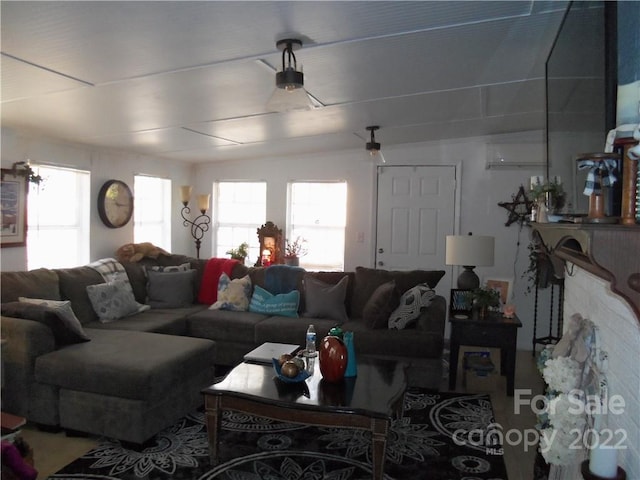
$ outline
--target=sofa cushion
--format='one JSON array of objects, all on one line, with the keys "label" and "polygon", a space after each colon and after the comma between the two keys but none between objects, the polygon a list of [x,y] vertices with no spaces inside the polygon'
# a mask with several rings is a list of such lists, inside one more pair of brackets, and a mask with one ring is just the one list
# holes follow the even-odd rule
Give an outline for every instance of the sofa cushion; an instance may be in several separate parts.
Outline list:
[{"label": "sofa cushion", "polygon": [[336,324],[335,320],[331,319],[310,318],[302,320],[298,318],[287,317],[283,316],[272,316],[260,322],[255,327],[255,340],[257,345],[267,342],[272,342],[301,345],[305,345],[306,339],[306,332],[309,324],[313,324],[315,328],[317,337],[317,346],[320,346],[320,341]]},{"label": "sofa cushion", "polygon": [[95,269],[85,266],[72,268],[55,270],[59,276],[60,286],[60,292],[62,299],[66,299],[71,301],[71,305],[74,312],[82,324],[97,321],[98,317],[94,310],[86,290],[87,285],[104,284],[104,279]]},{"label": "sofa cushion", "polygon": [[56,300],[62,300],[61,296],[58,276],[56,271],[42,268],[24,272],[1,272],[0,277],[0,283],[1,287],[0,291],[2,303],[13,302],[17,302],[19,296]]},{"label": "sofa cushion", "polygon": [[217,310],[205,309],[188,317],[187,321],[188,327],[188,334],[192,336],[211,339],[216,341],[227,342],[233,342],[243,344],[255,344],[255,330],[257,325],[269,317],[263,314],[247,312],[238,312],[223,310]]},{"label": "sofa cushion", "polygon": [[187,319],[190,315],[198,312],[207,307],[203,305],[195,304],[190,307],[166,309],[152,309],[123,318],[115,322],[103,323],[98,321],[83,325],[87,328],[121,330],[128,330],[144,332],[162,333],[173,335],[188,335]]},{"label": "sofa cushion", "polygon": [[404,329],[418,319],[422,309],[428,307],[435,296],[435,291],[430,288],[427,284],[419,284],[409,289],[401,296],[398,307],[391,314],[388,321],[388,327],[391,329]]},{"label": "sofa cushion", "polygon": [[88,343],[72,345],[48,354],[42,355],[36,359],[35,376],[38,382],[72,390],[140,400],[154,400],[164,396],[193,372],[208,368],[213,364],[215,356],[215,343],[205,339],[119,330],[100,330],[86,328],[86,332],[92,340]]},{"label": "sofa cushion", "polygon": [[388,321],[391,314],[399,305],[399,296],[396,287],[396,283],[392,280],[381,285],[376,289],[363,308],[363,320],[366,326],[372,329],[388,328]]},{"label": "sofa cushion", "polygon": [[361,318],[363,313],[363,308],[375,290],[382,284],[395,279],[397,290],[402,293],[421,282],[427,284],[434,289],[446,272],[442,270],[422,270],[400,271],[393,271],[374,269],[359,266],[356,268],[354,292],[351,303],[351,318]]},{"label": "sofa cushion", "polygon": [[[71,344],[85,342],[89,340],[80,323],[75,316],[71,317],[62,305],[48,305],[42,302],[38,303],[30,302],[9,302],[1,304],[1,311],[2,315],[29,320],[32,320],[47,326],[51,331],[58,347]],[[69,308],[70,302],[62,302]]]},{"label": "sofa cushion", "polygon": [[[147,293],[148,297],[147,302],[152,308],[182,308],[193,304],[195,300],[194,294],[195,276],[197,271],[189,269],[173,270],[180,267],[157,267],[165,270],[147,270],[147,276],[148,280],[147,287]],[[184,264],[188,267],[189,264]]]},{"label": "sofa cushion", "polygon": [[218,285],[218,290],[217,299],[215,303],[208,308],[215,309],[235,311],[248,311],[252,292],[252,285],[250,276],[248,275],[238,279],[230,279],[226,273],[221,273]]},{"label": "sofa cushion", "polygon": [[444,339],[442,334],[422,331],[412,328],[401,330],[376,330],[368,328],[360,319],[349,321],[342,325],[342,330],[355,332],[353,340],[357,354],[370,355],[382,355],[393,357],[438,358],[442,357]]},{"label": "sofa cushion", "polygon": [[268,315],[277,315],[291,317],[298,317],[298,308],[300,295],[298,290],[294,290],[287,293],[279,294],[275,295],[256,285],[249,306],[249,311],[255,313],[260,313]]},{"label": "sofa cushion", "polygon": [[[100,321],[107,322],[113,321],[142,311],[140,305],[136,301],[133,293],[128,282],[119,280],[107,283],[87,286],[87,293],[94,309],[98,316]],[[142,306],[148,309],[150,306]]]},{"label": "sofa cushion", "polygon": [[346,275],[336,284],[328,284],[317,279],[313,276],[308,274],[304,276],[303,282],[305,297],[305,308],[304,317],[327,318],[336,320],[342,323],[348,319],[345,306],[345,300],[349,279]]}]

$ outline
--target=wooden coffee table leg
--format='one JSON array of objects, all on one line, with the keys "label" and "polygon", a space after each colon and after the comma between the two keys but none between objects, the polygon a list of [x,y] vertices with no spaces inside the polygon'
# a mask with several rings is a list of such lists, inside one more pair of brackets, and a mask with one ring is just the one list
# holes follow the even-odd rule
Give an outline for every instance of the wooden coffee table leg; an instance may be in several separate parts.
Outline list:
[{"label": "wooden coffee table leg", "polygon": [[222,422],[221,396],[215,395],[206,395],[205,402],[205,413],[211,465],[216,465],[218,462],[218,446],[219,434]]},{"label": "wooden coffee table leg", "polygon": [[372,438],[372,450],[373,476],[374,480],[383,480],[384,468],[386,453],[386,442],[391,420],[374,418],[371,420]]}]

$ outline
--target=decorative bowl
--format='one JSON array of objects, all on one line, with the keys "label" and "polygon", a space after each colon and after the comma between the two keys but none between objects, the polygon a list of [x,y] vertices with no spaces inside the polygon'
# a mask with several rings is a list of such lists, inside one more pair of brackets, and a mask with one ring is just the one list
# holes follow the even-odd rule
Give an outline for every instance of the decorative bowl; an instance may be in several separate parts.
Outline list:
[{"label": "decorative bowl", "polygon": [[299,374],[295,377],[288,377],[282,374],[280,365],[278,359],[272,358],[273,367],[276,373],[278,378],[282,381],[286,383],[297,383],[302,382],[307,379],[311,375],[304,369],[302,369]]}]

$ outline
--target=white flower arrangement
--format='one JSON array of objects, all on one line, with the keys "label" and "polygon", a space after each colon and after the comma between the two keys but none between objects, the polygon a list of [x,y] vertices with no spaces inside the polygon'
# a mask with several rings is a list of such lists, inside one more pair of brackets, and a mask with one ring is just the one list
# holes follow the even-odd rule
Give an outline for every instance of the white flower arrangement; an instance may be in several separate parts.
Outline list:
[{"label": "white flower arrangement", "polygon": [[572,464],[579,460],[580,448],[575,448],[582,443],[575,441],[581,437],[587,422],[585,411],[584,401],[580,391],[575,389],[579,387],[582,372],[581,364],[569,357],[562,357],[552,358],[553,348],[545,348],[541,353],[538,364],[544,379],[548,386],[546,408],[538,414],[540,437],[539,449],[547,463],[555,465],[567,465]]},{"label": "white flower arrangement", "polygon": [[546,360],[543,372],[543,377],[549,388],[553,392],[567,393],[579,386],[581,371],[581,367],[578,362],[569,357],[558,357]]}]

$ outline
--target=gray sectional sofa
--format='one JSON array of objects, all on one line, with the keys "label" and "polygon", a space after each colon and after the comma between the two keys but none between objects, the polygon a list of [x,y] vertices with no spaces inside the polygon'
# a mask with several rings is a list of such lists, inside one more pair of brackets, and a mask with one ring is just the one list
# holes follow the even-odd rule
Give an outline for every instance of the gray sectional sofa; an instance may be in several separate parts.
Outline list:
[{"label": "gray sectional sofa", "polygon": [[[140,444],[202,404],[201,389],[214,382],[216,366],[231,366],[241,362],[245,353],[266,341],[303,344],[308,323],[314,323],[319,339],[336,325],[353,332],[357,354],[402,360],[408,364],[409,384],[437,389],[440,384],[446,312],[444,297],[434,296],[415,322],[400,331],[387,329],[386,319],[400,294],[419,284],[435,287],[444,271],[391,272],[358,267],[355,272],[308,272],[293,268],[290,273],[300,296],[298,318],[245,311],[214,310],[197,302],[208,262],[180,255],[172,255],[123,264],[131,290],[139,305],[150,303],[154,307],[108,322],[101,321],[87,292],[106,287],[104,277],[93,268],[86,266],[67,269],[39,269],[26,272],[1,272],[3,385],[2,392],[2,410],[21,415],[42,426],[91,433]],[[68,302],[82,326],[79,332],[60,333],[60,313],[57,309],[18,302],[20,297]],[[185,302],[185,274],[161,277],[165,288],[153,292],[149,270],[178,265],[191,271],[188,298]],[[330,305],[330,318],[305,317],[310,305],[328,304],[339,283],[346,286],[343,305]],[[265,269],[236,265],[231,270],[230,279],[250,278],[253,286],[265,287]],[[333,291],[326,298],[310,287],[313,280]],[[332,315],[336,308],[345,313]]]}]

